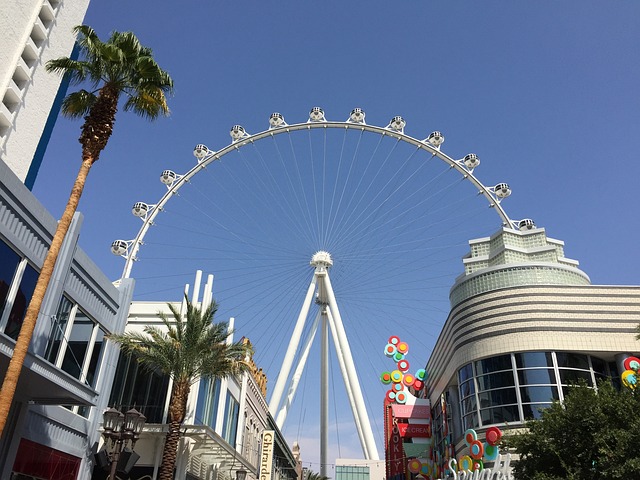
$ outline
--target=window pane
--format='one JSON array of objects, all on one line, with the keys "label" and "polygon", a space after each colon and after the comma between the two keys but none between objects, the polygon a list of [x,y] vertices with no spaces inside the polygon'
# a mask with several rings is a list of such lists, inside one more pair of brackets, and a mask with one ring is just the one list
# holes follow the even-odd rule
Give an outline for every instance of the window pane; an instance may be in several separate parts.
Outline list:
[{"label": "window pane", "polygon": [[516,388],[505,388],[507,389],[502,389],[479,393],[478,396],[480,403],[480,408],[492,407],[501,405],[517,403]]},{"label": "window pane", "polygon": [[236,433],[239,409],[239,405],[235,398],[232,396],[230,392],[227,392],[227,398],[225,408],[225,416],[223,428],[223,437],[231,446],[235,446]]},{"label": "window pane", "polygon": [[529,370],[518,370],[518,377],[520,385],[543,384],[556,384],[556,380],[554,372],[552,369],[533,369]]},{"label": "window pane", "polygon": [[482,360],[475,362],[476,370],[476,374],[480,375],[488,373],[493,372],[512,369],[511,356],[508,354]]},{"label": "window pane", "polygon": [[545,367],[553,367],[551,353],[547,352],[528,352],[526,353],[519,353],[515,354],[516,364],[518,368]]},{"label": "window pane", "polygon": [[100,328],[97,333],[87,373],[86,380],[87,384],[93,387],[95,386],[95,381],[97,378],[98,369],[104,343],[105,332]]},{"label": "window pane", "polygon": [[559,398],[558,390],[556,386],[538,386],[534,387],[528,386],[530,387],[523,387],[520,389],[521,393],[521,398],[523,403],[531,403],[548,402],[552,400],[558,400]]},{"label": "window pane", "polygon": [[80,310],[77,310],[65,353],[61,369],[77,378],[80,378],[81,371],[90,338],[95,324]]},{"label": "window pane", "polygon": [[463,411],[463,414],[469,413],[476,410],[477,404],[475,395],[470,397],[469,397],[461,402]]},{"label": "window pane", "polygon": [[480,411],[481,419],[483,426],[494,424],[516,422],[520,421],[518,409],[517,405],[512,405],[482,410]]},{"label": "window pane", "polygon": [[478,416],[477,413],[474,413],[463,417],[463,430],[466,430],[470,428],[475,428],[479,426]]},{"label": "window pane", "polygon": [[589,365],[587,356],[581,354],[565,352],[556,353],[557,362],[559,368],[566,367],[570,368],[589,369]]},{"label": "window pane", "polygon": [[515,385],[513,371],[507,371],[478,377],[478,387],[479,391],[487,390]]},{"label": "window pane", "polygon": [[63,296],[60,303],[55,317],[53,321],[52,329],[50,335],[45,353],[45,357],[50,363],[55,363],[59,349],[73,305],[70,300]]},{"label": "window pane", "polygon": [[38,277],[38,273],[29,265],[27,265],[23,274],[8,320],[5,330],[7,335],[15,340],[17,339],[22,325],[28,304],[33,294]]},{"label": "window pane", "polygon": [[474,384],[473,379],[470,380],[460,385],[460,396],[461,398],[465,398],[475,393],[475,388]]},{"label": "window pane", "polygon": [[4,309],[5,301],[17,267],[20,261],[20,257],[4,242],[0,240],[0,305],[2,305],[2,310],[0,310],[0,315]]},{"label": "window pane", "polygon": [[582,380],[586,381],[586,385],[593,386],[590,371],[570,370],[560,370],[560,376],[562,384],[575,384]]},{"label": "window pane", "polygon": [[595,357],[591,357],[592,366],[595,373],[602,375],[602,376],[606,376],[607,374],[606,362],[600,359]]},{"label": "window pane", "polygon": [[523,407],[523,411],[525,420],[538,419],[541,417],[541,411],[548,407],[552,404],[542,404],[528,405],[524,404]]},{"label": "window pane", "polygon": [[471,364],[467,364],[459,370],[459,383],[461,384],[472,377],[473,372],[472,371],[472,366]]}]

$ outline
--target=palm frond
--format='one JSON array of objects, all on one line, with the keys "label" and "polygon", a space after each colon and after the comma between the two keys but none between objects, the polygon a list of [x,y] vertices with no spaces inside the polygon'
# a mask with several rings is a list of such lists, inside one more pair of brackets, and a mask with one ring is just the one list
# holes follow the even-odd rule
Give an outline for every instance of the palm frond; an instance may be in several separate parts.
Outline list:
[{"label": "palm frond", "polygon": [[63,114],[71,118],[81,118],[88,114],[91,108],[95,103],[98,97],[93,93],[83,89],[72,93],[63,99],[61,107]]}]

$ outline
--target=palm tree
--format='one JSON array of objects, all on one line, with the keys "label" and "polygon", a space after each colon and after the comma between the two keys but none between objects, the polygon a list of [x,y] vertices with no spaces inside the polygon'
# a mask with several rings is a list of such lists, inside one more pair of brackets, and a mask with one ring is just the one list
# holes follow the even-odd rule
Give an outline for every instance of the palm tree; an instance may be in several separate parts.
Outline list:
[{"label": "palm tree", "polygon": [[119,335],[112,335],[108,338],[120,344],[123,352],[134,354],[140,363],[150,368],[158,369],[172,378],[173,384],[169,407],[169,428],[165,441],[159,480],[173,480],[181,424],[185,418],[188,396],[192,385],[201,378],[220,378],[238,374],[247,370],[249,365],[244,361],[251,352],[248,342],[227,343],[227,339],[230,335],[225,322],[213,323],[213,317],[217,308],[214,303],[202,311],[186,299],[186,319],[182,315],[177,307],[167,304],[174,318],[170,319],[163,313],[158,314],[165,327],[146,326],[142,332],[129,332]]},{"label": "palm tree", "polygon": [[85,117],[79,140],[82,146],[82,163],[61,218],[44,261],[17,340],[0,392],[0,437],[5,426],[20,374],[28,349],[39,312],[63,241],[75,213],[91,166],[96,162],[111,136],[120,97],[127,97],[124,108],[150,120],[169,113],[165,95],[172,91],[173,83],[169,75],[159,67],[152,57],[152,50],[143,46],[132,32],[113,32],[107,42],[102,42],[91,27],[78,25],[74,30],[83,60],[74,60],[67,57],[52,60],[45,65],[48,71],[62,74],[73,84],[87,83],[93,90],[82,89],[67,96],[62,103],[62,113],[72,118]]}]

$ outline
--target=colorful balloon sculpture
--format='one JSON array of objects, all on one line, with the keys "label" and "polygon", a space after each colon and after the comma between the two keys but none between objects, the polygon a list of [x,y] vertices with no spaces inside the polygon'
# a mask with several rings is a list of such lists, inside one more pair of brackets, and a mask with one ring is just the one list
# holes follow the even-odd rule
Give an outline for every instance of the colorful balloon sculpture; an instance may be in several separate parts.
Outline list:
[{"label": "colorful balloon sculpture", "polygon": [[638,387],[638,371],[640,368],[640,360],[636,357],[632,356],[626,358],[623,363],[625,370],[621,375],[622,384],[629,389],[634,390]]},{"label": "colorful balloon sculpture", "polygon": [[406,342],[402,342],[398,336],[391,336],[387,344],[384,349],[384,354],[395,361],[397,369],[390,372],[383,372],[380,377],[381,383],[392,386],[386,395],[388,400],[400,404],[406,403],[409,393],[408,388],[413,388],[417,395],[424,387],[424,382],[427,377],[425,369],[419,369],[413,374],[407,373],[410,369],[410,364],[405,358],[409,351],[409,347]]}]

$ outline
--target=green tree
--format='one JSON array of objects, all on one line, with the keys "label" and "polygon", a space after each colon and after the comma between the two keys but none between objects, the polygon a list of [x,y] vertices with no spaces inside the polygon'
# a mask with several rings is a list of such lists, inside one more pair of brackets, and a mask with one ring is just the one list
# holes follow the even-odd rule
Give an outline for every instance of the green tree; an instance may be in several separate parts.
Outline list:
[{"label": "green tree", "polygon": [[640,409],[640,394],[626,388],[616,390],[610,382],[602,382],[597,391],[583,384],[571,388],[563,403],[555,402],[542,412],[541,418],[527,423],[528,431],[507,438],[508,445],[514,448],[520,459],[514,463],[514,476],[519,480],[608,480],[640,478],[640,416],[636,414]]},{"label": "green tree", "polygon": [[91,86],[91,90],[82,89],[69,95],[63,100],[62,113],[72,118],[85,117],[79,140],[82,147],[82,162],[67,203],[45,258],[16,343],[0,392],[0,436],[5,426],[20,374],[31,340],[41,306],[63,241],[78,205],[90,169],[106,146],[112,132],[120,97],[126,97],[123,110],[132,112],[151,120],[169,113],[165,95],[172,91],[173,83],[169,75],[154,62],[151,49],[142,46],[134,34],[114,32],[107,42],[100,41],[94,30],[87,26],[79,26],[74,29],[82,60],[75,60],[65,57],[53,60],[46,64],[47,71],[63,74],[72,84],[86,83]]},{"label": "green tree", "polygon": [[157,369],[170,376],[173,382],[169,408],[169,429],[166,436],[163,452],[162,463],[159,475],[160,480],[173,480],[181,424],[184,420],[189,392],[192,385],[201,378],[219,378],[238,374],[249,369],[245,359],[251,353],[249,344],[242,342],[230,343],[226,342],[229,335],[226,322],[214,323],[213,318],[216,308],[215,303],[203,311],[187,301],[186,315],[184,319],[177,307],[168,304],[172,318],[159,314],[165,328],[146,326],[143,332],[129,332],[119,335],[112,335],[108,337],[119,344],[125,353],[133,353],[141,364],[151,368]]},{"label": "green tree", "polygon": [[319,473],[308,470],[304,479],[305,480],[329,480],[329,477],[322,475]]}]

